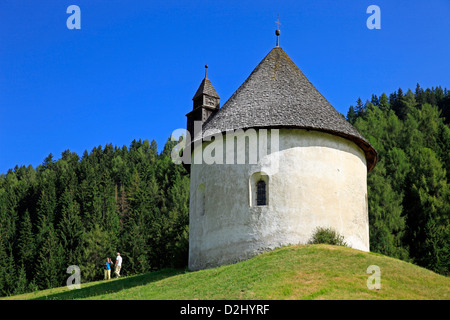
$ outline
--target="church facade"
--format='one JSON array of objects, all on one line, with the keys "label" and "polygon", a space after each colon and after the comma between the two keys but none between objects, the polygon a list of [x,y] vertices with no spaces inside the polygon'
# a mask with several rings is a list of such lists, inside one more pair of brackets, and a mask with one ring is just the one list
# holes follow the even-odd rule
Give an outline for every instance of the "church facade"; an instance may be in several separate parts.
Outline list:
[{"label": "church facade", "polygon": [[191,153],[190,176],[189,269],[196,270],[237,262],[268,250],[285,245],[307,243],[317,227],[331,227],[343,236],[348,245],[358,250],[369,251],[369,235],[367,185],[367,174],[376,164],[377,152],[344,117],[339,114],[311,83],[284,51],[277,45],[266,56],[224,105],[220,108],[220,98],[206,75],[193,99],[194,105],[193,110],[187,114],[187,126],[191,136],[190,149]]}]

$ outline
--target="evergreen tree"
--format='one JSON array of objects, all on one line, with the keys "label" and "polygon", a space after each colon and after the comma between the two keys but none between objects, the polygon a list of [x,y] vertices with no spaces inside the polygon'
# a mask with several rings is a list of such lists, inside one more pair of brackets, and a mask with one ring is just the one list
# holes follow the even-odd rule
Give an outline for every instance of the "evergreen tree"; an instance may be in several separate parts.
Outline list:
[{"label": "evergreen tree", "polygon": [[59,236],[60,241],[65,253],[65,263],[67,266],[80,264],[81,260],[81,250],[83,243],[84,230],[80,215],[80,208],[77,202],[73,198],[72,192],[66,189],[63,194],[61,199],[62,207],[61,219],[58,225],[57,231]]},{"label": "evergreen tree", "polygon": [[416,108],[417,104],[415,96],[411,90],[409,89],[402,99],[399,106],[399,118],[401,119],[405,119],[410,111]]},{"label": "evergreen tree", "polygon": [[82,279],[82,282],[86,282],[103,279],[103,266],[107,257],[114,258],[117,249],[110,243],[111,234],[103,229],[97,224],[85,235],[82,249],[83,255],[83,259],[80,266]]},{"label": "evergreen tree", "polygon": [[8,257],[8,252],[7,254],[5,243],[5,239],[0,236],[0,257],[2,257],[2,259],[0,259],[0,295],[3,296],[7,295],[10,291],[7,284],[9,276],[7,272],[7,261],[6,257]]},{"label": "evergreen tree", "polygon": [[382,94],[379,100],[379,111],[373,103],[367,103],[367,109],[363,116],[356,117],[355,126],[378,151],[378,164],[368,177],[370,238],[371,250],[406,260],[412,259],[417,264],[443,274],[449,274],[449,229],[450,201],[449,196],[448,175],[450,148],[450,129],[445,123],[439,106],[430,104],[444,100],[448,92],[440,87],[424,90],[417,85],[415,94],[410,90],[404,95],[400,89],[389,96]]},{"label": "evergreen tree", "polygon": [[44,217],[53,224],[55,218],[55,214],[57,203],[56,189],[55,182],[55,174],[49,169],[48,169],[41,173],[40,181],[41,179],[39,188],[40,190],[40,194],[36,205],[37,215],[37,219],[41,219]]},{"label": "evergreen tree", "polygon": [[415,91],[415,97],[418,104],[421,105],[426,103],[424,96],[424,92],[422,88],[420,87],[419,83],[417,83]]},{"label": "evergreen tree", "polygon": [[16,278],[16,282],[14,285],[14,295],[25,293],[29,291],[29,289],[27,277],[25,269],[25,266],[22,264],[20,268],[18,269]]},{"label": "evergreen tree", "polygon": [[371,103],[375,106],[379,107],[380,105],[380,103],[378,98],[376,94],[372,94]]},{"label": "evergreen tree", "polygon": [[390,110],[389,98],[388,97],[385,93],[383,93],[380,98],[379,101],[379,105],[380,109],[384,112],[386,112]]},{"label": "evergreen tree", "polygon": [[351,105],[348,111],[346,119],[352,124],[354,124],[357,118],[357,115],[354,107],[352,106]]},{"label": "evergreen tree", "polygon": [[3,270],[0,274],[1,279],[0,280],[0,286],[2,289],[2,294],[8,296],[14,294],[16,286],[17,280],[17,276],[14,259],[13,255],[11,250],[6,250],[3,259],[4,261],[1,266]]},{"label": "evergreen tree", "polygon": [[365,113],[366,109],[366,107],[362,102],[361,98],[359,97],[356,102],[355,112],[357,117],[363,117]]},{"label": "evergreen tree", "polygon": [[408,251],[403,245],[403,241],[405,226],[405,218],[402,214],[402,196],[393,190],[390,179],[387,177],[383,162],[379,162],[375,168],[375,173],[368,176],[368,193],[369,205],[370,243],[371,251],[378,252],[389,256],[407,260],[408,258]]},{"label": "evergreen tree", "polygon": [[61,286],[64,284],[65,272],[66,257],[64,255],[64,251],[60,243],[59,243],[52,224],[45,217],[41,217],[38,236],[38,249],[36,263],[36,282],[40,290],[41,289],[46,289]]},{"label": "evergreen tree", "polygon": [[406,189],[405,201],[408,211],[408,227],[407,234],[411,257],[420,265],[431,269],[437,271],[448,273],[450,268],[448,257],[441,254],[448,254],[449,244],[444,241],[448,239],[450,208],[450,190],[447,184],[445,168],[443,168],[434,151],[428,148],[420,147],[416,149],[411,149],[410,154],[412,166],[408,179],[409,188]]},{"label": "evergreen tree", "polygon": [[117,214],[119,220],[119,224],[120,228],[122,228],[124,224],[124,218],[125,220],[127,216],[128,218],[129,209],[129,205],[127,196],[125,191],[125,187],[122,185],[120,185],[120,192],[118,187],[117,184],[115,188],[116,192]]},{"label": "evergreen tree", "polygon": [[33,275],[35,253],[35,237],[30,216],[27,209],[24,215],[23,214],[22,220],[20,225],[18,243],[18,259],[17,264],[23,266],[25,273],[26,278],[31,278]]}]

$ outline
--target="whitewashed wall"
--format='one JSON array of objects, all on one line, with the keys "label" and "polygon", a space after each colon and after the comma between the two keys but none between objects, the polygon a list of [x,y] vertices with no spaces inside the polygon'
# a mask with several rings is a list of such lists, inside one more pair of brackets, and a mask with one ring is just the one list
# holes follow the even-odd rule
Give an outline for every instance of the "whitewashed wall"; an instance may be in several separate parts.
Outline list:
[{"label": "whitewashed wall", "polygon": [[[270,250],[283,245],[307,243],[316,227],[332,227],[342,235],[351,247],[369,252],[368,210],[367,203],[367,172],[365,156],[362,150],[349,140],[322,132],[299,129],[280,129],[278,135],[279,151],[266,156],[256,164],[228,164],[191,164],[190,232],[189,267],[194,270],[232,263],[248,258],[266,250]],[[256,193],[255,184],[261,174],[268,182],[268,202],[266,206],[256,206],[254,199]],[[211,152],[212,143],[204,143],[202,147],[195,150],[193,156],[200,152],[218,155]],[[269,135],[267,141],[275,141],[276,135]],[[240,149],[236,146],[234,150],[237,154]],[[246,143],[247,160],[249,148]],[[258,138],[264,136],[258,133]]]}]

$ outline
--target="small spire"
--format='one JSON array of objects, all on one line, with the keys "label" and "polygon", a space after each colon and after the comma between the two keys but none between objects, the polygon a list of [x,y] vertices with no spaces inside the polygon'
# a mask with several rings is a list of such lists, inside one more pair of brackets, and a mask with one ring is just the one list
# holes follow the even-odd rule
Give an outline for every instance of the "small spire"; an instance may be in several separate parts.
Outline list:
[{"label": "small spire", "polygon": [[277,37],[276,47],[279,47],[279,36],[281,33],[280,29],[279,28],[279,27],[281,23],[279,21],[279,14],[277,14],[278,18],[276,22],[275,23],[277,24],[277,28],[275,33]]},{"label": "small spire", "polygon": [[205,80],[207,77],[207,70],[208,66],[206,63],[205,68]]}]

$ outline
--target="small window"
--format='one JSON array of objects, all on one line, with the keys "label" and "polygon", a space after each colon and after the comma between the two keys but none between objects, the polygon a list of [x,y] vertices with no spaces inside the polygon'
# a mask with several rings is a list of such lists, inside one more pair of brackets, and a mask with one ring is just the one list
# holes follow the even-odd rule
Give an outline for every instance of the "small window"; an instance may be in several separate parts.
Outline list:
[{"label": "small window", "polygon": [[249,206],[254,207],[269,206],[269,195],[270,189],[269,176],[262,172],[255,172],[250,176],[249,181]]},{"label": "small window", "polygon": [[257,196],[256,194],[257,204],[258,206],[262,206],[266,205],[266,182],[262,180],[259,180],[257,184]]}]

